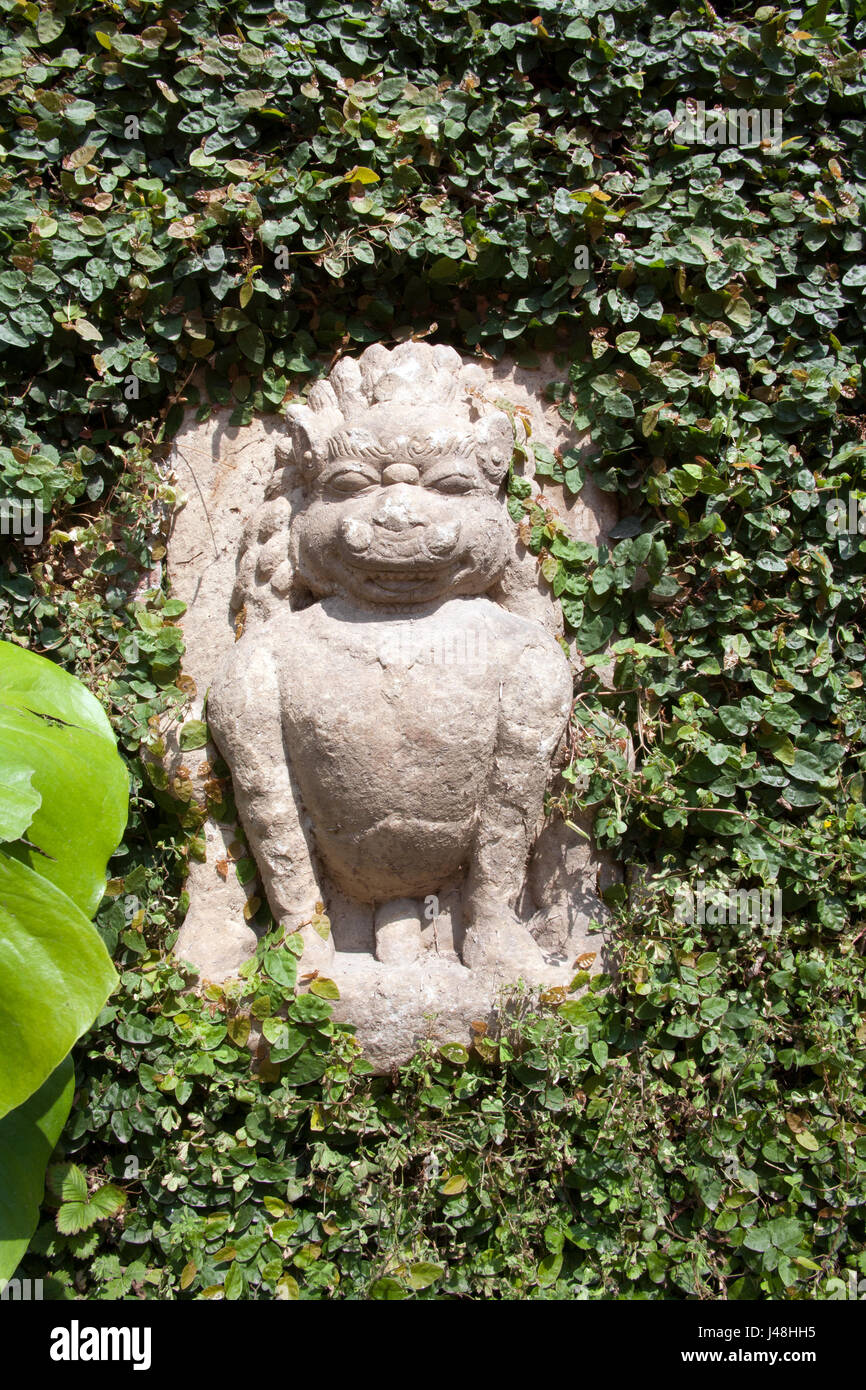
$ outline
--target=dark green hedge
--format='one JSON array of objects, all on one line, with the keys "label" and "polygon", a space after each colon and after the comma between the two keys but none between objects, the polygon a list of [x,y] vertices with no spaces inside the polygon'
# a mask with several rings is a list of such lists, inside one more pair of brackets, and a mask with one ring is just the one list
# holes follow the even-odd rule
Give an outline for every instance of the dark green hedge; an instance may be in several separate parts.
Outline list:
[{"label": "dark green hedge", "polygon": [[[863,0],[781,10],[580,0],[528,8],[508,3],[249,4],[1,3],[4,21],[0,303],[4,385],[0,493],[40,499],[51,512],[51,540],[37,555],[12,545],[0,584],[5,630],[76,669],[110,705],[137,783],[130,833],[99,922],[124,967],[123,990],[81,1053],[82,1093],[65,1140],[66,1158],[128,1183],[126,1215],[76,1237],[54,1235],[49,1213],[37,1242],[59,1286],[98,1298],[135,1288],[163,1295],[289,1296],[844,1297],[865,1273],[864,1232],[863,540],[828,525],[828,501],[863,496],[864,145]],[[161,772],[153,715],[184,700],[176,610],[157,589],[133,605],[130,590],[161,554],[160,515],[173,496],[156,467],[186,402],[232,404],[237,422],[279,404],[338,354],[416,333],[491,355],[557,353],[553,399],[597,442],[596,478],[621,501],[613,548],[574,546],[528,492],[526,470],[579,489],[583,465],[538,451],[512,472],[510,505],[587,659],[575,706],[576,757],[556,798],[565,814],[592,813],[597,837],[627,862],[659,871],[650,892],[619,893],[621,973],[609,990],[528,1013],[502,1041],[417,1059],[393,1085],[372,1081],[327,1018],[291,1016],[300,1043],[280,1072],[251,1077],[243,1039],[249,1016],[270,1018],[290,985],[261,970],[242,995],[193,1001],[161,956],[177,924],[181,873],[203,815],[189,784]],[[698,885],[781,892],[782,918],[755,927],[678,919],[677,891]],[[781,113],[781,138],[741,145],[683,142],[686,104]],[[625,760],[626,730],[638,749],[636,771]]]}]

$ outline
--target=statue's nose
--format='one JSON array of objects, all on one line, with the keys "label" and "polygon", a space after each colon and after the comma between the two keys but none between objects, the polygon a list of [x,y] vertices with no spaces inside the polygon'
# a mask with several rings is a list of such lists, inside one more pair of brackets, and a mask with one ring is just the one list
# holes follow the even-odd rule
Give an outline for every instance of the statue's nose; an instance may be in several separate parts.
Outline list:
[{"label": "statue's nose", "polygon": [[[374,524],[387,530],[397,532],[426,524],[424,518],[416,512],[419,495],[414,487],[400,485],[392,485],[384,491],[371,518]],[[383,475],[383,481],[393,469],[407,467],[406,465],[391,465]],[[412,469],[417,476],[417,470]],[[399,482],[395,479],[392,484]]]}]

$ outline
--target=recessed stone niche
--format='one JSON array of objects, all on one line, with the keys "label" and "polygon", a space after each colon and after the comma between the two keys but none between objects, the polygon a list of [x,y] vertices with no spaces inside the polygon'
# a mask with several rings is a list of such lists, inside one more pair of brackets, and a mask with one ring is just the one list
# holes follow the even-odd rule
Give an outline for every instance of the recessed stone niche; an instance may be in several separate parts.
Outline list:
[{"label": "recessed stone niche", "polygon": [[[248,897],[264,892],[276,920],[303,935],[300,983],[320,975],[337,982],[336,1018],[354,1025],[367,1057],[380,1071],[406,1060],[423,1039],[469,1042],[472,1021],[492,1022],[502,989],[520,978],[532,985],[569,986],[577,956],[593,954],[595,971],[604,965],[604,938],[589,925],[605,918],[597,890],[617,869],[561,819],[544,821],[543,798],[562,755],[576,654],[564,655],[560,609],[507,513],[503,485],[516,433],[553,449],[586,448],[544,396],[546,385],[562,376],[549,358],[536,369],[460,358],[451,348],[409,343],[345,358],[282,416],[232,428],[224,411],[199,424],[191,414],[176,439],[171,463],[184,504],[174,515],[167,558],[172,594],[186,602],[184,671],[197,687],[189,717],[202,717],[205,695],[212,742],[202,751],[171,754],[188,769],[198,793],[218,755],[229,765],[242,827],[260,879],[243,887],[226,862],[238,825],[206,823],[206,860],[189,868],[189,909],[175,951],[206,980],[224,982],[255,951],[256,934],[243,915]],[[615,504],[589,481],[577,499],[552,486],[543,491],[573,538],[599,544],[616,521]],[[311,924],[321,902],[332,926],[327,940]]]}]

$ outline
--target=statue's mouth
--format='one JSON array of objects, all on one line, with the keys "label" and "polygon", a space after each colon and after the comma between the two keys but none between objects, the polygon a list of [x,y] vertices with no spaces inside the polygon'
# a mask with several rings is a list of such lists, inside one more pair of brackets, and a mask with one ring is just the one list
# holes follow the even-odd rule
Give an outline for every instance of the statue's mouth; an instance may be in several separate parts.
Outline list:
[{"label": "statue's mouth", "polygon": [[419,579],[438,576],[453,564],[453,552],[443,556],[432,555],[413,541],[411,548],[390,544],[386,550],[378,549],[347,557],[352,568],[357,570],[394,575],[410,575]]},{"label": "statue's mouth", "polygon": [[422,570],[416,567],[409,570],[384,572],[380,569],[367,574],[366,582],[369,587],[388,597],[400,598],[409,596],[418,590],[422,591],[432,583],[441,583],[444,567],[434,570]]}]

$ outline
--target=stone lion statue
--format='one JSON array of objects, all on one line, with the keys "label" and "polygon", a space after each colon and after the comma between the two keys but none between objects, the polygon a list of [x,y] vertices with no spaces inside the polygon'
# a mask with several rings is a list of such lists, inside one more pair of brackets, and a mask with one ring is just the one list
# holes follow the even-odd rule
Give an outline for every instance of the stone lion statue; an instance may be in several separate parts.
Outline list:
[{"label": "stone lion statue", "polygon": [[[475,973],[500,982],[557,980],[569,949],[567,926],[551,936],[550,905],[533,898],[527,875],[551,764],[569,718],[573,680],[553,622],[540,622],[515,577],[522,563],[501,486],[514,450],[511,419],[467,385],[462,360],[451,348],[410,342],[392,349],[372,345],[357,359],[344,358],[309,393],[307,404],[291,406],[266,502],[247,527],[239,561],[235,605],[246,607],[245,631],[211,683],[208,721],[233,777],[237,806],[275,918],[305,937],[302,971],[334,974],[335,950],[346,972],[365,970],[366,988],[389,992],[388,975],[423,982],[437,963],[452,983]],[[326,940],[309,923],[323,902],[334,928]]]}]

